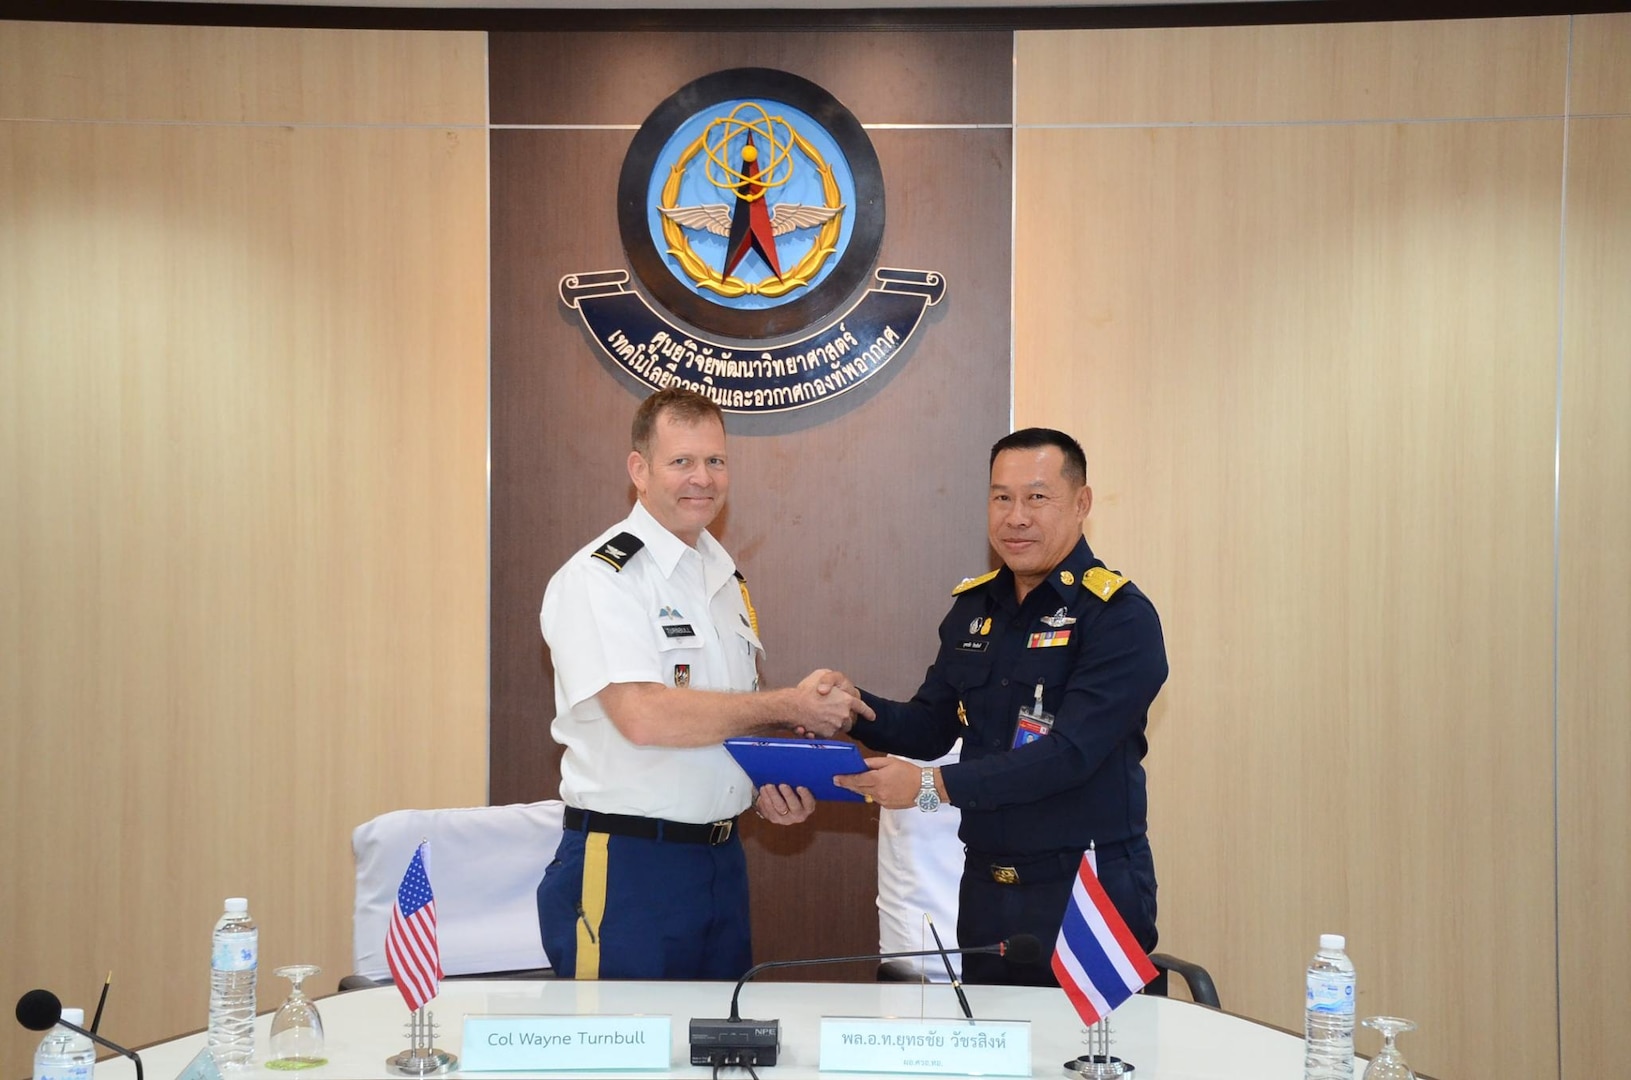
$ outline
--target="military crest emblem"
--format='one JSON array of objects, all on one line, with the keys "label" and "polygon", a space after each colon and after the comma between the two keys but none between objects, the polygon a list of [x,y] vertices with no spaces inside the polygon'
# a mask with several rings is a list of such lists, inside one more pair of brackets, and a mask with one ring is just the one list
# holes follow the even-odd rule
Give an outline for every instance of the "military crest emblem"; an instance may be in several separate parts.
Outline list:
[{"label": "military crest emblem", "polygon": [[731,412],[774,412],[811,405],[859,385],[904,348],[927,307],[939,302],[946,286],[938,272],[877,267],[886,210],[883,177],[874,148],[858,120],[824,88],[787,72],[747,68],[716,72],[686,85],[657,106],[633,138],[619,177],[617,211],[620,236],[639,291],[622,270],[566,275],[560,285],[562,300],[579,312],[598,347],[622,370],[654,388],[679,384],[702,392]]}]

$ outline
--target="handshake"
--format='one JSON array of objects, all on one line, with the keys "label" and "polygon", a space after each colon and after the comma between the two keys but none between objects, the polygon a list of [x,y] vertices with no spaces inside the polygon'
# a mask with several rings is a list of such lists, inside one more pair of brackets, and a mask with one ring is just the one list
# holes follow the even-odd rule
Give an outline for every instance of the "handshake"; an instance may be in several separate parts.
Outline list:
[{"label": "handshake", "polygon": [[786,710],[778,710],[780,725],[800,736],[818,738],[829,738],[849,731],[856,717],[874,720],[874,711],[861,699],[859,691],[851,681],[841,673],[827,669],[816,669],[800,681],[797,686],[781,692],[789,698]]},{"label": "handshake", "polygon": [[[794,720],[780,724],[805,737],[827,738],[850,731],[856,717],[875,720],[874,710],[863,701],[855,685],[840,672],[820,668],[804,678],[796,687],[774,693],[789,694],[798,711]],[[893,757],[877,757],[866,760],[868,772],[834,777],[834,783],[884,807],[894,809],[913,805],[920,791],[921,768],[913,762]],[[777,824],[790,825],[805,821],[815,811],[816,801],[808,789],[766,784],[758,791],[754,806],[760,817]],[[935,773],[936,786],[939,791],[938,771]]]}]

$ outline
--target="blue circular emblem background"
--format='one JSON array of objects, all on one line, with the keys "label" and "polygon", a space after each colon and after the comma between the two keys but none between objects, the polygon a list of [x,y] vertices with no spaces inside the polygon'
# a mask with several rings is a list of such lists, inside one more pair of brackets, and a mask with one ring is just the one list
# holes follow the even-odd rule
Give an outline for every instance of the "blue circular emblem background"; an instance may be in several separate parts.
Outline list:
[{"label": "blue circular emblem background", "polygon": [[[793,73],[765,68],[734,68],[702,76],[681,87],[656,107],[633,137],[623,162],[618,187],[618,227],[633,275],[655,304],[698,330],[738,340],[762,341],[799,333],[817,325],[865,288],[881,248],[885,216],[884,181],[875,150],[857,118],[825,89]],[[781,297],[748,296],[733,299],[698,286],[670,252],[657,208],[672,165],[713,119],[726,116],[743,102],[762,104],[770,115],[782,115],[833,169],[843,207],[834,252],[810,272],[811,280]],[[675,204],[683,208],[724,205],[734,211],[736,195],[718,190],[706,177],[706,157],[699,151],[687,166]],[[766,203],[771,209],[783,202],[826,207],[818,173],[801,151],[795,151],[796,174],[785,187],[770,189]],[[823,227],[793,230],[773,239],[783,274],[790,274],[810,252]],[[685,228],[684,238],[699,266],[720,273],[725,260],[726,239],[701,228]],[[755,284],[774,277],[757,252],[748,252],[730,276]]]},{"label": "blue circular emblem background", "polygon": [[[856,186],[846,155],[831,134],[809,114],[784,102],[760,98],[736,98],[714,104],[683,121],[657,153],[647,192],[648,224],[656,250],[666,252],[667,242],[663,234],[664,217],[658,208],[670,171],[683,151],[716,120],[730,114],[737,106],[750,103],[763,106],[768,116],[782,118],[815,149],[833,172],[843,209],[837,246],[808,285],[777,298],[754,294],[731,298],[701,287],[682,269],[672,254],[665,254],[664,261],[676,281],[685,289],[715,304],[746,310],[772,308],[797,301],[828,279],[842,260],[856,228]],[[768,190],[765,201],[772,211],[783,202],[817,206],[827,205],[821,178],[813,162],[796,147],[791,147],[793,174],[786,184]],[[734,208],[736,193],[720,189],[707,179],[707,154],[699,151],[688,163],[675,201],[680,207],[722,203]],[[806,256],[820,230],[813,228],[791,231],[775,238],[777,256],[784,272]],[[692,251],[716,272],[724,266],[727,248],[727,238],[702,230],[685,230]],[[732,272],[734,277],[755,281],[772,275],[772,269],[752,250]],[[732,140],[734,153],[740,140]]]}]

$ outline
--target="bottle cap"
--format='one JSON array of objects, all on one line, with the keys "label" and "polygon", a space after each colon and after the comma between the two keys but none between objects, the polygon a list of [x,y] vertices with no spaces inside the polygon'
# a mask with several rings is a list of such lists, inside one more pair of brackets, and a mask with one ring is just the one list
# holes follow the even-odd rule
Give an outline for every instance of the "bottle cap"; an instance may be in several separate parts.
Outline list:
[{"label": "bottle cap", "polygon": [[1319,946],[1322,951],[1341,951],[1345,949],[1345,936],[1338,934],[1321,934],[1319,940]]},{"label": "bottle cap", "polygon": [[61,1019],[71,1024],[78,1026],[84,1026],[84,1012],[82,1008],[68,1008],[64,1007],[61,1012]]},{"label": "bottle cap", "polygon": [[240,897],[226,898],[224,905],[226,912],[236,914],[246,913],[248,908],[247,899]]}]

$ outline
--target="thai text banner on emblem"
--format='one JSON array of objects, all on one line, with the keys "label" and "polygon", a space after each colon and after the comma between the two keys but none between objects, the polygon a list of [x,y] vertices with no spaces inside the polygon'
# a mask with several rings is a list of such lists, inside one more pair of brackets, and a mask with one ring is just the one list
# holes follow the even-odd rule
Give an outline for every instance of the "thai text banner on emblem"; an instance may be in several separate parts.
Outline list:
[{"label": "thai text banner on emblem", "polygon": [[658,315],[642,297],[627,288],[628,274],[618,271],[569,276],[560,283],[563,301],[580,312],[599,346],[622,368],[651,387],[682,386],[706,395],[728,411],[771,412],[798,408],[846,392],[880,370],[915,331],[925,310],[940,301],[945,285],[935,273],[881,268],[876,273],[877,284],[842,319],[803,339],[766,349],[731,345],[687,333]]}]

